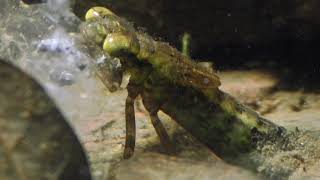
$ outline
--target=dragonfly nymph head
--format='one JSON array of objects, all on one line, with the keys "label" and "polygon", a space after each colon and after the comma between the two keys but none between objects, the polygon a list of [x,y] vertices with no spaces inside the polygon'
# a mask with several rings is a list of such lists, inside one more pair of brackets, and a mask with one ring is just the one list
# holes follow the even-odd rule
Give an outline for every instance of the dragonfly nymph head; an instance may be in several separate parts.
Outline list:
[{"label": "dragonfly nymph head", "polygon": [[[122,63],[120,59],[125,60],[117,55],[121,54],[124,51],[130,54],[138,54],[140,50],[139,41],[136,36],[135,31],[132,25],[123,19],[117,16],[112,12],[106,8],[102,7],[92,7],[86,14],[85,19],[86,21],[81,25],[80,30],[86,40],[90,46],[95,47],[92,53],[94,58],[99,62],[97,67],[99,76],[111,92],[118,90],[120,87],[124,69],[122,67]],[[99,55],[96,54],[103,54]],[[105,57],[107,58],[100,58]]]},{"label": "dragonfly nymph head", "polygon": [[86,22],[82,25],[81,30],[82,32],[89,41],[93,42],[101,47],[104,51],[108,53],[112,56],[116,56],[118,52],[119,53],[126,51],[130,53],[137,54],[140,49],[139,45],[139,41],[136,36],[134,27],[130,23],[123,19],[117,16],[112,12],[106,8],[102,7],[94,7],[87,11],[85,18],[86,18]]}]

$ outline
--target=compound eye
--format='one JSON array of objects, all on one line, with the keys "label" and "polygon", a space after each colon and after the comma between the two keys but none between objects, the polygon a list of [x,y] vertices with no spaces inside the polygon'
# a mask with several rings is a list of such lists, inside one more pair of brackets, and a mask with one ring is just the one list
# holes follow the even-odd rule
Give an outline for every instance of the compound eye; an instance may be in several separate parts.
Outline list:
[{"label": "compound eye", "polygon": [[102,44],[105,38],[106,38],[107,32],[104,26],[98,22],[88,22],[83,24],[82,24],[81,28],[81,32],[84,34],[85,38],[91,41],[92,41],[97,44]]},{"label": "compound eye", "polygon": [[123,69],[120,60],[121,59],[108,57],[108,58],[99,59],[99,60],[97,63],[98,73],[97,71],[98,76],[102,79],[102,81],[106,86],[110,92],[114,92],[120,89],[120,88],[124,74]]},{"label": "compound eye", "polygon": [[86,14],[85,16],[85,20],[87,21],[91,20],[95,20],[99,18],[102,18],[109,15],[114,15],[114,13],[108,9],[104,7],[94,7],[90,9],[89,9]]}]

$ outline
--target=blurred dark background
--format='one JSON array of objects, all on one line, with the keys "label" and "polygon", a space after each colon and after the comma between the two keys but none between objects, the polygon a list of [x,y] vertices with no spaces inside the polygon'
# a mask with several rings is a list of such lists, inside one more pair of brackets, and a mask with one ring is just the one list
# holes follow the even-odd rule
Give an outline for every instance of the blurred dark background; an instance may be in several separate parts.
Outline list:
[{"label": "blurred dark background", "polygon": [[214,62],[218,69],[260,68],[273,69],[278,72],[290,74],[291,80],[298,80],[295,82],[309,81],[312,83],[320,82],[319,78],[320,72],[319,50],[318,45],[320,37],[320,1],[316,0],[200,0],[191,0],[187,1],[181,0],[126,0],[122,1],[110,0],[95,0],[87,1],[76,1],[75,9],[79,16],[83,16],[86,10],[93,5],[100,5],[108,7],[121,16],[125,17],[130,21],[134,22],[139,27],[143,27],[147,32],[155,37],[169,42],[180,50],[182,35],[186,32],[191,35],[191,55],[195,59]]}]

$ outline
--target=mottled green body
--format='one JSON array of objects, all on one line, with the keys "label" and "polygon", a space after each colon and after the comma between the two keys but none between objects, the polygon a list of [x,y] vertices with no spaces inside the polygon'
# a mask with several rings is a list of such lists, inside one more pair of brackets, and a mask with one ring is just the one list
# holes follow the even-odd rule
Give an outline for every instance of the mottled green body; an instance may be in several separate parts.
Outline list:
[{"label": "mottled green body", "polygon": [[187,87],[173,85],[169,86],[167,81],[160,79],[161,75],[154,73],[148,77],[147,81],[144,85],[142,95],[143,99],[147,99],[160,106],[159,108],[184,128],[201,142],[205,144],[211,149],[219,155],[234,155],[241,153],[247,152],[254,147],[256,135],[260,136],[276,129],[276,125],[264,119],[248,108],[239,103],[229,95],[219,90],[215,90],[216,98],[228,106],[228,110],[222,105],[224,104],[211,101],[207,96],[197,90]]},{"label": "mottled green body", "polygon": [[[126,105],[127,133],[128,143],[131,144],[135,137],[134,120],[134,115],[129,115],[134,112],[132,103],[137,95],[141,95],[145,106],[150,113],[151,119],[156,118],[155,127],[162,143],[166,144],[166,133],[162,126],[156,127],[160,123],[156,114],[159,110],[163,111],[174,119],[183,127],[202,142],[221,154],[232,154],[247,151],[251,148],[252,140],[257,134],[261,135],[278,128],[276,125],[260,117],[257,113],[241,104],[227,94],[218,89],[220,82],[219,77],[210,70],[199,65],[166,43],[154,40],[149,36],[142,32],[135,31],[131,25],[108,10],[100,7],[96,7],[89,10],[86,16],[87,23],[83,26],[82,31],[89,39],[93,39],[95,43],[103,47],[103,50],[113,57],[119,58],[124,70],[129,72],[131,76],[128,88],[129,94]],[[134,152],[131,149],[129,155],[124,157],[128,157]]]}]

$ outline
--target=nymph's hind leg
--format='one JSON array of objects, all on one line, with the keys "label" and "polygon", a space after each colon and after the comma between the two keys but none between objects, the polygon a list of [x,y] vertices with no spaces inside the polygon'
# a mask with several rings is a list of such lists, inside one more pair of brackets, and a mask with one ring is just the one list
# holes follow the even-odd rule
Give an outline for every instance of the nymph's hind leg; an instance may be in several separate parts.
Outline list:
[{"label": "nymph's hind leg", "polygon": [[135,117],[134,102],[136,98],[139,94],[139,88],[135,85],[134,84],[129,82],[129,83],[127,87],[128,95],[126,99],[125,108],[126,129],[126,136],[124,153],[123,155],[124,159],[128,159],[129,158],[133,155],[135,147],[136,126],[135,123]]},{"label": "nymph's hind leg", "polygon": [[157,114],[159,110],[159,105],[146,96],[143,96],[143,103],[146,109],[149,113],[151,121],[155,129],[157,134],[160,139],[161,144],[163,145],[166,150],[168,154],[170,154],[174,152],[174,150],[169,137],[166,131]]}]

